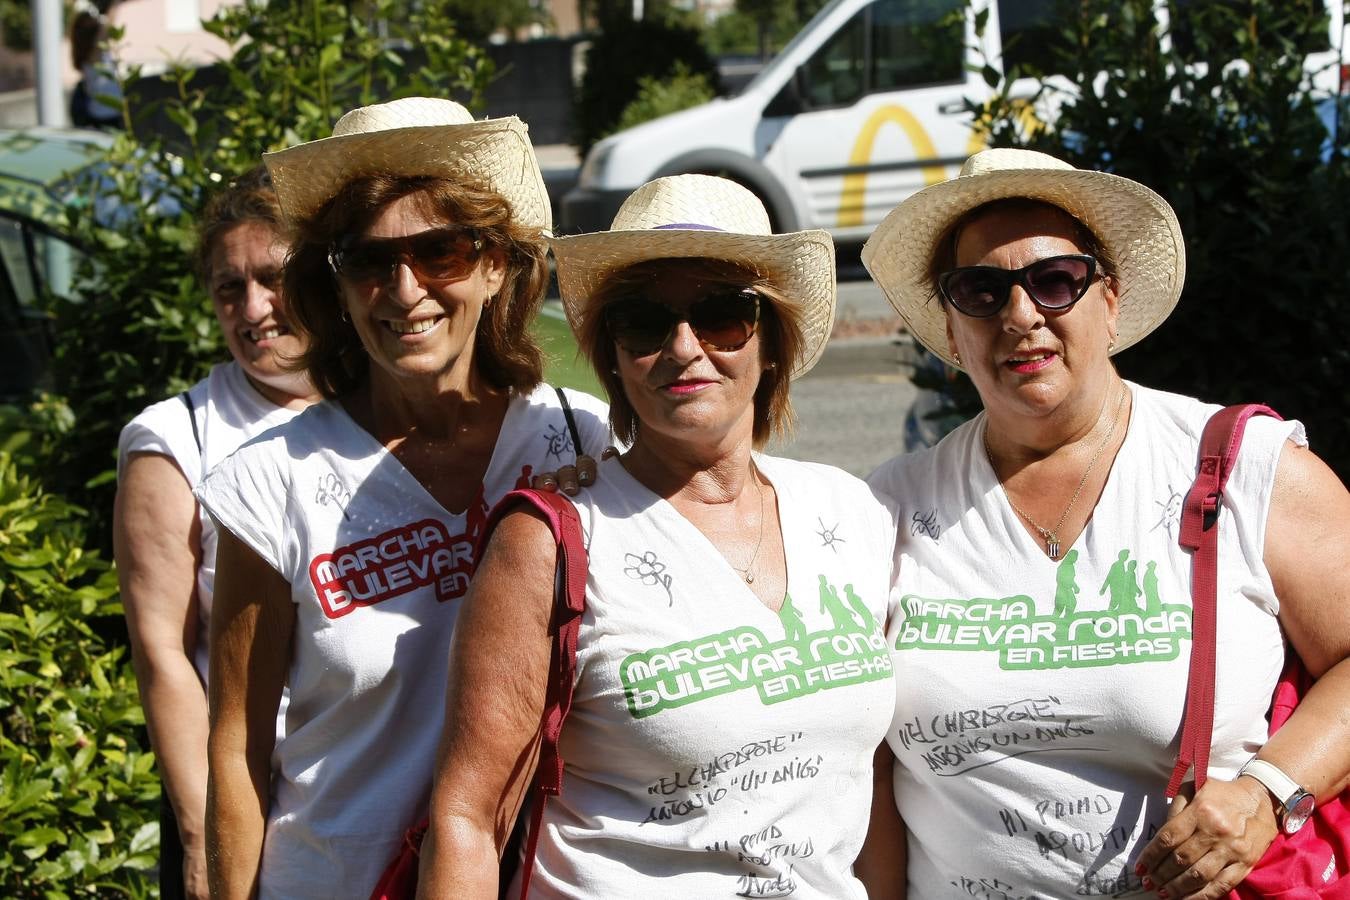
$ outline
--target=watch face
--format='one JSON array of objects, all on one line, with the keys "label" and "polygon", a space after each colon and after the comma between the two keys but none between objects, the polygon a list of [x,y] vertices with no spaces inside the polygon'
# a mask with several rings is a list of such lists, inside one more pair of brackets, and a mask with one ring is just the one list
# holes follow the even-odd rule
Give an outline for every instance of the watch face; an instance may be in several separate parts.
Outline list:
[{"label": "watch face", "polygon": [[1315,802],[1313,795],[1306,792],[1300,792],[1293,800],[1292,804],[1287,807],[1283,820],[1282,828],[1285,833],[1291,835],[1299,831],[1311,816],[1314,810]]}]

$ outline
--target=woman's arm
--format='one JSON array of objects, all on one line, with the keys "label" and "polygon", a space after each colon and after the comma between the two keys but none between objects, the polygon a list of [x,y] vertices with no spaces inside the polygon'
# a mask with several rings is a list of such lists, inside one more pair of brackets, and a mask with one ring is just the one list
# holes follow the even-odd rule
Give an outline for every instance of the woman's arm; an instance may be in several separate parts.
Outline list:
[{"label": "woman's arm", "polygon": [[894,755],[884,740],[876,750],[874,757],[873,793],[870,819],[864,844],[855,865],[855,873],[865,886],[868,900],[905,900],[907,887],[907,841],[905,827],[896,807],[894,788]]},{"label": "woman's arm", "polygon": [[535,768],[551,645],[550,624],[557,549],[548,526],[535,511],[520,510],[504,516],[487,547],[460,612],[451,647],[445,728],[439,751],[428,833],[422,850],[418,897],[497,898],[498,861]]},{"label": "woman's arm", "polygon": [[[1350,782],[1350,574],[1345,564],[1350,558],[1350,494],[1331,470],[1310,451],[1287,442],[1278,462],[1263,555],[1280,602],[1280,623],[1291,644],[1317,681],[1285,725],[1257,753],[1322,800],[1339,794]],[[1140,866],[1155,887],[1167,890],[1169,897],[1221,897],[1246,876],[1275,838],[1278,826],[1274,803],[1266,789],[1251,776],[1229,781],[1210,779],[1191,801],[1175,800],[1167,823],[1141,855]]]},{"label": "woman's arm", "polygon": [[193,665],[198,633],[196,575],[200,562],[200,530],[195,499],[182,472],[170,458],[156,453],[137,453],[128,459],[120,480],[113,513],[114,551],[140,696],[161,776],[177,821],[184,851],[183,876],[187,897],[203,900],[207,897],[205,850],[205,816],[207,773],[207,705],[204,687]]},{"label": "woman's arm", "polygon": [[255,893],[269,799],[271,753],[274,749],[278,708],[292,653],[291,642],[296,612],[286,580],[225,528],[220,528],[217,555],[217,576],[210,630],[210,698],[209,775],[206,814],[207,853],[212,897],[221,900],[250,897]]}]

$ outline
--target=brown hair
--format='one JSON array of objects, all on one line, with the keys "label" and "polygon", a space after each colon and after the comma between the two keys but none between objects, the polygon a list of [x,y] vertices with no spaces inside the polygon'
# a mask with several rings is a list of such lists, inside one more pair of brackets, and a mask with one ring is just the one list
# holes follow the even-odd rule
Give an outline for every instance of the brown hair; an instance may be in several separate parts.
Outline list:
[{"label": "brown hair", "polygon": [[640,423],[617,374],[618,350],[606,326],[603,311],[607,303],[674,270],[709,283],[753,288],[766,302],[761,302],[758,330],[762,355],[772,364],[762,374],[754,395],[753,443],[756,448],[762,447],[770,438],[791,432],[795,419],[789,396],[790,374],[803,346],[801,313],[772,281],[748,268],[728,261],[706,258],[665,258],[644,261],[610,273],[585,305],[577,331],[580,350],[589,358],[610,399],[610,423],[618,440],[632,444],[638,433]]},{"label": "brown hair", "polygon": [[1010,197],[987,202],[968,211],[948,226],[937,240],[933,255],[929,262],[927,276],[934,296],[942,303],[941,292],[937,289],[938,277],[955,267],[956,249],[962,231],[973,221],[989,213],[1004,212],[1026,214],[1048,210],[1064,215],[1075,223],[1077,241],[1083,251],[1097,260],[1097,272],[1104,277],[1116,278],[1118,269],[1116,261],[1100,238],[1081,220],[1061,207],[1047,201],[1026,197]]},{"label": "brown hair", "polygon": [[405,197],[414,197],[425,216],[476,229],[486,248],[495,248],[504,255],[506,266],[502,287],[479,321],[474,343],[475,367],[491,385],[525,392],[542,381],[543,356],[528,327],[538,311],[547,287],[546,246],[538,229],[515,222],[509,202],[494,190],[460,177],[374,175],[349,181],[309,219],[300,223],[284,274],[284,291],[293,323],[309,337],[308,349],[298,360],[322,395],[330,399],[349,393],[368,378],[369,359],[353,326],[343,318],[337,284],[328,262],[329,247],[341,238],[364,230],[386,206]]},{"label": "brown hair", "polygon": [[209,200],[203,211],[199,222],[195,255],[196,268],[203,283],[209,287],[211,272],[211,257],[217,241],[238,225],[255,222],[265,225],[275,232],[281,233],[281,215],[278,200],[266,171],[261,165],[247,172]]}]

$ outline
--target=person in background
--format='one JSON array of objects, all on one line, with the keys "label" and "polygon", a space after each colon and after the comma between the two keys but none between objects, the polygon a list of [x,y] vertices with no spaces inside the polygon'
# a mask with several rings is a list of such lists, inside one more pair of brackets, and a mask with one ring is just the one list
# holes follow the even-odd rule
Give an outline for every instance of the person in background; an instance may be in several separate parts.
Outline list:
[{"label": "person in background", "polygon": [[217,532],[209,517],[203,515],[191,493],[207,471],[252,437],[291,418],[318,398],[306,375],[286,368],[306,347],[293,330],[280,289],[286,246],[279,233],[279,206],[264,171],[259,166],[209,201],[200,224],[197,260],[231,358],[185,392],[147,407],[124,428],[119,440],[118,489],[114,510],[114,548],[141,699],[163,783],[160,878],[162,897],[206,898],[205,807],[207,776],[207,646],[215,576]]},{"label": "person in background", "polygon": [[[1304,819],[1285,782],[1321,801],[1342,791],[1350,777],[1350,593],[1350,493],[1308,446],[1299,422],[1253,418],[1221,502],[1215,729],[1204,788],[1164,800],[1185,706],[1191,638],[1191,556],[1178,543],[1180,501],[1196,476],[1200,434],[1218,406],[1124,381],[1110,359],[1159,327],[1179,300],[1185,273],[1185,245],[1171,206],[1144,185],[1111,174],[1080,170],[1037,152],[994,148],[970,157],[958,178],[921,190],[891,212],[864,247],[862,259],[920,344],[971,376],[985,410],[928,450],[901,456],[878,468],[869,483],[899,503],[894,619],[888,635],[900,690],[888,741],[895,755],[894,794],[904,829],[891,817],[891,842],[868,842],[878,866],[908,840],[908,895],[917,900],[997,892],[1001,896],[1222,897],[1245,877],[1281,829],[1294,831]],[[1285,727],[1269,737],[1266,714],[1289,644],[1317,681]]]},{"label": "person in background", "polygon": [[122,125],[122,116],[118,104],[123,100],[121,86],[116,76],[115,62],[106,44],[107,34],[107,16],[115,0],[99,0],[75,12],[71,24],[70,41],[73,67],[81,73],[70,98],[70,115],[73,126],[89,128],[113,128]]},{"label": "person in background", "polygon": [[[265,156],[293,236],[283,282],[299,329],[309,342],[301,363],[325,400],[238,450],[200,485],[196,495],[221,528],[216,608],[212,623],[207,840],[213,898],[368,897],[410,827],[425,817],[442,717],[450,635],[475,567],[474,546],[492,502],[533,476],[608,444],[605,404],[584,394],[558,391],[542,383],[543,356],[528,329],[546,293],[549,199],[524,123],[514,117],[476,121],[458,102],[417,96],[356,109],[339,119],[332,136]],[[271,721],[284,685],[290,688],[285,733],[278,743]],[[595,468],[580,461],[583,478]]]},{"label": "person in background", "polygon": [[[864,838],[874,794],[874,756],[890,717],[895,689],[884,641],[894,529],[892,514],[860,481],[834,468],[767,456],[757,450],[791,421],[788,384],[817,362],[830,332],[835,306],[834,250],[826,231],[771,234],[767,213],[755,195],[731,181],[702,174],[650,181],[625,200],[610,231],[553,240],[561,293],[572,328],[611,398],[611,423],[628,451],[603,462],[595,485],[575,500],[589,547],[589,569],[570,716],[562,727],[563,793],[544,808],[531,892],[542,898],[725,897],[864,898],[853,864]],[[489,542],[453,639],[446,718],[418,896],[495,899],[499,890],[498,859],[533,770],[548,669],[556,548],[544,521],[524,509],[507,512]]]}]

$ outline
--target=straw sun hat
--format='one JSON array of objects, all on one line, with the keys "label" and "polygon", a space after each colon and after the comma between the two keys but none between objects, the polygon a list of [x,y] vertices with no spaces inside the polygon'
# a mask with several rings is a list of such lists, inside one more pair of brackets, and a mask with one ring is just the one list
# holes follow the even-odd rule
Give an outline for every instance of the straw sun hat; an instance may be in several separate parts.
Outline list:
[{"label": "straw sun hat", "polygon": [[1085,224],[1100,240],[1117,263],[1119,310],[1115,354],[1139,341],[1165,320],[1179,299],[1185,275],[1185,249],[1178,221],[1167,201],[1140,183],[1107,173],[1078,169],[1044,153],[1015,149],[989,149],[969,157],[957,178],[925,188],[904,201],[884,219],[863,247],[862,262],[904,320],[914,337],[950,365],[957,366],[947,344],[945,312],[927,272],[941,238],[962,215],[986,203],[1004,198],[1031,198],[1058,206]]},{"label": "straw sun hat", "polygon": [[294,223],[310,217],[346,183],[357,177],[384,174],[403,176],[472,176],[503,196],[510,203],[514,221],[546,230],[551,229],[551,207],[525,123],[515,116],[478,121],[459,103],[439,98],[411,97],[350,110],[337,121],[332,136],[263,155],[285,218]]},{"label": "straw sun hat", "polygon": [[833,323],[836,297],[834,246],[827,231],[817,230],[773,235],[764,205],[752,192],[731,180],[705,175],[679,175],[656,179],[638,188],[622,203],[609,231],[551,239],[563,306],[575,332],[599,286],[613,273],[642,261],[672,258],[710,258],[736,263],[773,283],[801,316],[803,347],[789,374],[794,378],[811,369],[823,351]]}]

